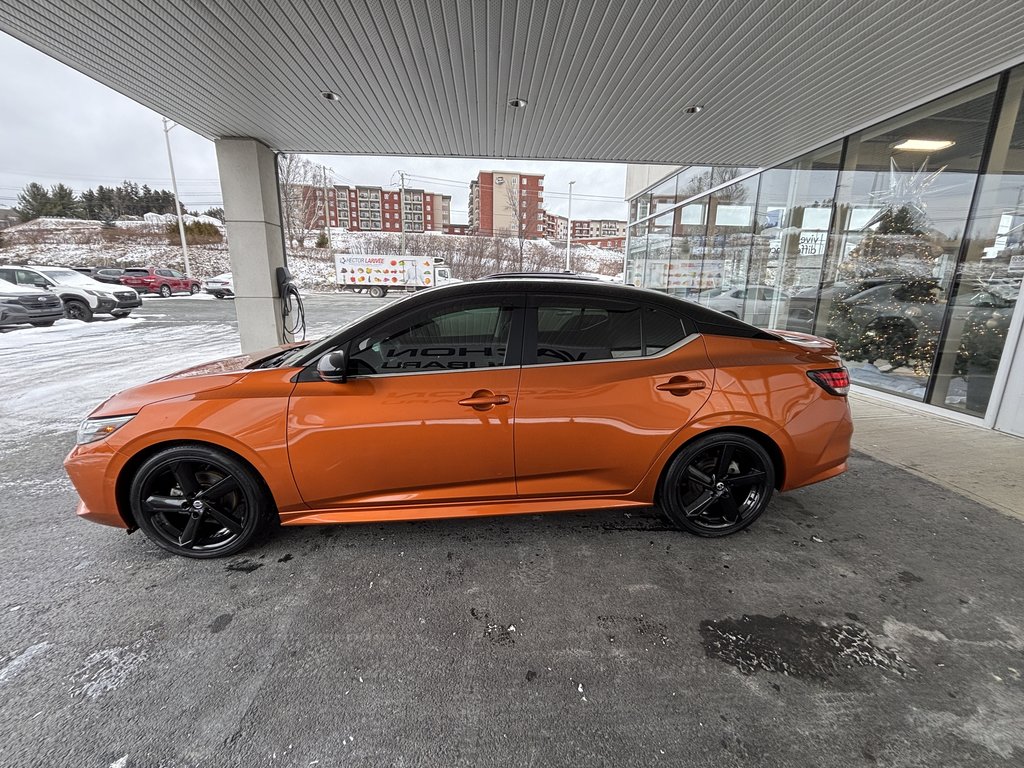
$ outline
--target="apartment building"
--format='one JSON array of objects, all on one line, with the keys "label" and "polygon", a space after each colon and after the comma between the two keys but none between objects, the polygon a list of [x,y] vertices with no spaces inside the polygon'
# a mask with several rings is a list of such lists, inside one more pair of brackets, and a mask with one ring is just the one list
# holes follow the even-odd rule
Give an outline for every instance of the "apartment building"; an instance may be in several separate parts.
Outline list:
[{"label": "apartment building", "polygon": [[[574,220],[572,222],[572,236],[573,242],[582,245],[592,245],[604,248],[615,249],[621,249],[625,247],[626,230],[626,222],[621,220],[599,219],[592,220],[588,219]],[[544,235],[548,240],[564,242],[567,238],[569,227],[569,221],[566,217],[548,213],[545,217],[545,230]]]},{"label": "apartment building", "polygon": [[[304,185],[292,192],[292,199],[301,204],[301,215],[310,229],[324,228],[325,220],[330,227],[339,227],[355,231],[402,232],[403,194],[400,190],[389,190],[374,186],[360,186],[334,185],[326,188]],[[408,187],[404,192],[405,232],[442,231],[450,224],[451,208],[451,196]]]},{"label": "apartment building", "polygon": [[543,175],[491,170],[479,172],[477,178],[470,183],[469,210],[469,227],[474,234],[488,236],[517,236],[521,231],[529,240],[544,237],[546,217],[543,207]]}]

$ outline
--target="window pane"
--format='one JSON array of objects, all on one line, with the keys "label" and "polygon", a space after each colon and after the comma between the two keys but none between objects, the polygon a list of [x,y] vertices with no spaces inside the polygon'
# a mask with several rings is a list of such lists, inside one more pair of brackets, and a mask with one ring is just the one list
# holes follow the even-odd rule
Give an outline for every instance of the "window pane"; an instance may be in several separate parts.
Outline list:
[{"label": "window pane", "polygon": [[947,314],[949,324],[935,368],[931,403],[981,416],[985,414],[1019,294],[1024,268],[1024,140],[1024,67],[1011,72],[1006,93],[1004,113],[998,118],[988,166],[981,180],[975,212],[964,251],[965,259],[957,270],[950,300],[952,308]]},{"label": "window pane", "polygon": [[644,355],[654,355],[684,339],[688,333],[681,318],[663,310],[655,308],[647,308],[644,313]]},{"label": "window pane", "polygon": [[350,367],[353,375],[383,373],[472,369],[504,365],[513,309],[509,306],[483,306],[468,308],[433,308],[398,321],[394,324],[353,344],[350,357]]},{"label": "window pane", "polygon": [[[817,333],[835,338],[850,368],[854,382],[921,400],[927,391],[973,194],[992,114],[997,80],[992,78],[855,135],[848,142],[846,166],[840,175],[836,211],[836,239],[831,245],[824,280],[832,282],[828,299],[820,302],[816,320]],[[929,301],[907,300],[929,294]]]},{"label": "window pane", "polygon": [[536,363],[543,364],[615,359],[636,357],[640,356],[641,311],[639,307],[615,306],[599,302],[553,302],[539,307],[537,311],[538,336],[537,340]]}]

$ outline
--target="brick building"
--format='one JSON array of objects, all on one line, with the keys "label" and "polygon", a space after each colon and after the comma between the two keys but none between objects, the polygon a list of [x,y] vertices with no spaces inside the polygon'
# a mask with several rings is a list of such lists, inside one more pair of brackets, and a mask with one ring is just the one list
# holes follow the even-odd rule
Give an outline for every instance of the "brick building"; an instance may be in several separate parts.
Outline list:
[{"label": "brick building", "polygon": [[469,229],[474,234],[488,236],[517,236],[521,230],[529,240],[544,237],[545,215],[543,207],[543,188],[544,176],[537,174],[525,174],[503,171],[480,171],[476,179],[470,183],[469,210]]},{"label": "brick building", "polygon": [[[308,228],[319,229],[324,227],[325,215],[329,226],[345,228],[354,231],[402,232],[402,192],[398,190],[387,190],[380,187],[336,185],[326,188],[326,207],[324,201],[324,187],[304,185],[292,191],[293,199],[300,201],[303,217]],[[452,197],[419,189],[405,188],[404,195],[405,232],[443,231],[450,222]]]}]

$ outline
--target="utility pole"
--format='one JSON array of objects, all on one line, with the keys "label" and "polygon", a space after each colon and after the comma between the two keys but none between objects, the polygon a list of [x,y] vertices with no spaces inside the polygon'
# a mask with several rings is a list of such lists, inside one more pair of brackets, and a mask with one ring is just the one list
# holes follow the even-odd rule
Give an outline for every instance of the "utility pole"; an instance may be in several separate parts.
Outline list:
[{"label": "utility pole", "polygon": [[184,267],[186,276],[191,278],[191,274],[190,263],[182,210],[180,199],[178,192],[169,137],[169,133],[177,124],[169,124],[168,118],[164,117],[163,123],[173,190],[175,198],[179,233],[183,254]]},{"label": "utility pole", "polygon": [[323,184],[324,231],[328,240],[328,247],[330,251],[333,247],[330,224],[328,204],[327,179],[327,166],[322,164]]},{"label": "utility pole", "polygon": [[571,272],[571,253],[572,225],[571,212],[573,185],[576,181],[569,181],[567,228],[567,239],[565,261],[565,272]]},{"label": "utility pole", "polygon": [[400,198],[399,202],[400,208],[400,221],[401,225],[400,246],[400,254],[401,258],[405,258],[406,233],[404,199],[405,189],[405,175],[404,171],[399,171],[400,179]]}]

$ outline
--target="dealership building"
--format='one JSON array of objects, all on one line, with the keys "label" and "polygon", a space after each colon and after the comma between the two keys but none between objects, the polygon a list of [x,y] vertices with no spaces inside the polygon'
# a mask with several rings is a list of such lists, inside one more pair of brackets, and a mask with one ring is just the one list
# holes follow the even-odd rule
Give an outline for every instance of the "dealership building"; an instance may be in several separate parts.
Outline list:
[{"label": "dealership building", "polygon": [[690,298],[762,326],[817,334],[836,339],[857,386],[1017,435],[1024,435],[1024,360],[1019,303],[1024,260],[1024,66],[983,79],[764,169],[723,164],[668,167],[633,165],[628,168],[629,226],[626,279],[636,284]]}]

